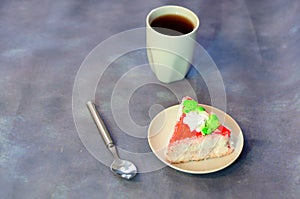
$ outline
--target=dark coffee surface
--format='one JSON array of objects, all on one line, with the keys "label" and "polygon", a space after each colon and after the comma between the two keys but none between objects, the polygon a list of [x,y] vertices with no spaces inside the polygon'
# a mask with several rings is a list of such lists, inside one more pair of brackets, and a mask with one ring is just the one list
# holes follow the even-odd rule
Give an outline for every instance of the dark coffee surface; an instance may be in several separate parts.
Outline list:
[{"label": "dark coffee surface", "polygon": [[174,14],[169,14],[171,15],[163,15],[153,20],[150,25],[157,31],[163,34],[174,36],[183,35],[183,34],[187,34],[193,31],[194,27],[193,23],[190,20],[183,16]]}]

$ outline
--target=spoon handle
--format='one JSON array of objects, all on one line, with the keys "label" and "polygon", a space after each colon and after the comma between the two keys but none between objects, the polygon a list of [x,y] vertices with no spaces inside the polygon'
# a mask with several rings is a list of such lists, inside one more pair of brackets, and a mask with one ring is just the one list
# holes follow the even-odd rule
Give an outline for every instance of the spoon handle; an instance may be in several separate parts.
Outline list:
[{"label": "spoon handle", "polygon": [[87,104],[87,106],[94,121],[102,137],[104,142],[105,142],[106,147],[109,148],[113,146],[114,146],[114,144],[110,135],[104,123],[95,107],[95,105],[90,101],[88,101]]}]

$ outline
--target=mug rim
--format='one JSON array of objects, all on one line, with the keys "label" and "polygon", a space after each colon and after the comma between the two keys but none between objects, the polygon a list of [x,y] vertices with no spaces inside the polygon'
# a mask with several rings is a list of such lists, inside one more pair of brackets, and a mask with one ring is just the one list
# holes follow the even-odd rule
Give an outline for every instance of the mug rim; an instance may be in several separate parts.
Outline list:
[{"label": "mug rim", "polygon": [[[174,5],[164,5],[166,6],[161,6],[153,9],[149,12],[146,18],[146,22],[147,28],[149,28],[155,32],[161,35],[168,37],[183,37],[191,35],[195,33],[198,29],[200,25],[200,21],[197,15],[191,10],[185,7]],[[150,22],[150,18],[153,13],[166,8],[173,8],[183,10],[188,13],[192,15],[194,17],[196,24],[194,24],[194,20],[191,19],[186,16],[183,17],[187,17],[195,26],[192,31],[186,34],[178,35],[169,35],[163,34],[157,31],[153,28],[151,27]],[[173,12],[167,13],[169,14],[177,14],[179,13]],[[157,17],[162,16],[164,15],[160,15]],[[157,18],[156,16],[155,18]]]}]

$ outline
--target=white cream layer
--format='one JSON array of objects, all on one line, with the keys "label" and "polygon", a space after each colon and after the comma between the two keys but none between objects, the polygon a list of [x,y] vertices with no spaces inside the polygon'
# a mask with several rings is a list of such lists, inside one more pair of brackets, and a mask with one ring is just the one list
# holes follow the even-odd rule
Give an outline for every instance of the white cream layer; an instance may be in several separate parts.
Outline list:
[{"label": "white cream layer", "polygon": [[190,111],[192,112],[187,113],[185,117],[183,119],[183,123],[188,125],[190,129],[191,132],[195,130],[198,132],[200,132],[201,128],[205,125],[205,123],[208,119],[209,118],[209,114],[208,113],[204,111],[200,112],[201,113],[194,111]]}]

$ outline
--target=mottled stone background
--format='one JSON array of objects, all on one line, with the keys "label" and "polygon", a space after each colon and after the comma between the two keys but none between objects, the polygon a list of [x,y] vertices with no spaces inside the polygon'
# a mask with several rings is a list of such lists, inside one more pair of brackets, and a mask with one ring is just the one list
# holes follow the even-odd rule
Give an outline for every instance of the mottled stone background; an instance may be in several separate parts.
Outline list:
[{"label": "mottled stone background", "polygon": [[[38,0],[17,1],[1,0],[0,5],[0,162],[0,198],[120,198],[298,198],[300,194],[300,119],[300,2],[295,0],[280,1],[275,0],[189,1],[152,1],[66,0],[62,1]],[[152,8],[167,4],[173,4],[185,6],[191,9],[200,17],[201,25],[197,40],[207,51],[216,63],[224,81],[227,99],[227,112],[235,118],[243,130],[245,138],[244,150],[240,157],[233,165],[219,172],[205,175],[192,175],[179,172],[167,167],[153,172],[140,174],[132,181],[122,180],[112,175],[108,167],[102,164],[86,150],[77,133],[72,114],[72,91],[77,71],[85,58],[94,47],[112,35],[131,29],[145,26],[145,17]],[[124,73],[122,66],[127,67],[146,59],[146,51],[139,51],[116,60],[99,82],[96,97],[113,136],[121,146],[144,151],[150,151],[146,139],[135,139],[123,134],[114,123],[109,106],[113,85]],[[153,100],[167,107],[178,102],[174,94],[160,86],[152,85],[138,89],[131,102],[137,104],[142,96],[148,108]],[[192,69],[186,77],[203,103],[210,103],[204,83],[200,76]],[[151,119],[144,114],[147,110],[142,103],[131,108],[133,118],[138,124],[147,125]]]}]

